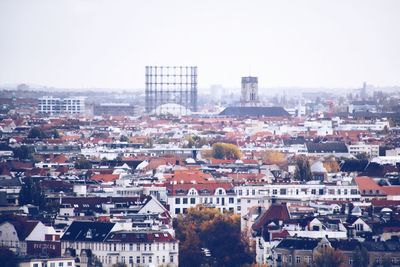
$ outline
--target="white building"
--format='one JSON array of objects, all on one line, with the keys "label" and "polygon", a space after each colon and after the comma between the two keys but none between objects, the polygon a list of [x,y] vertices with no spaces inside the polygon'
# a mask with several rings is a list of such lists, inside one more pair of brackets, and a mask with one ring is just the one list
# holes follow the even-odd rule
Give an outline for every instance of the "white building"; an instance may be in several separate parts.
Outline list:
[{"label": "white building", "polygon": [[51,96],[45,96],[38,99],[38,113],[59,114],[80,114],[85,112],[85,98],[83,97],[56,98],[55,98]]},{"label": "white building", "polygon": [[76,255],[80,263],[80,267],[87,267],[87,255],[93,255],[101,262],[104,267],[110,267],[118,263],[122,263],[131,266],[178,266],[178,261],[179,249],[178,242],[169,232],[144,230],[138,231],[129,230],[131,231],[122,230],[119,224],[113,223],[109,223],[82,221],[74,221],[66,231],[61,239],[61,246],[62,252],[66,255]]},{"label": "white building", "polygon": [[348,145],[347,144],[348,148],[350,154],[355,155],[361,154],[365,154],[369,157],[378,157],[379,155],[379,145],[374,145],[366,144],[363,142],[359,142],[359,143]]}]

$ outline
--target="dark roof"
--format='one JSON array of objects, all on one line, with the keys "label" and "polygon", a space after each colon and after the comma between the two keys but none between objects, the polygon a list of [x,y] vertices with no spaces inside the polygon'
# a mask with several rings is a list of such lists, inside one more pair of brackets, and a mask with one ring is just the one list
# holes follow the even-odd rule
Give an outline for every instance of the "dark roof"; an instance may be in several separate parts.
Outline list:
[{"label": "dark roof", "polygon": [[306,144],[308,152],[311,153],[348,153],[348,149],[344,142],[327,142],[325,143],[308,143]]},{"label": "dark roof", "polygon": [[337,239],[333,240],[329,239],[329,243],[330,242],[332,247],[336,249],[338,249],[342,251],[353,251],[358,247],[360,246],[360,242],[357,240],[339,240]]},{"label": "dark roof", "polygon": [[223,110],[220,114],[220,115],[227,116],[243,116],[260,117],[264,116],[265,117],[287,117],[290,115],[289,114],[284,108],[280,107],[227,107],[227,108]]},{"label": "dark roof", "polygon": [[17,232],[19,240],[25,240],[37,225],[40,221],[30,221],[26,219],[28,218],[16,216],[6,216],[2,215],[1,217],[0,215],[0,224],[8,222],[9,223],[13,225]]},{"label": "dark roof", "polygon": [[18,186],[22,186],[21,181],[17,178],[9,178],[11,179],[3,178],[5,179],[0,179],[0,187],[5,187]]},{"label": "dark roof", "polygon": [[312,250],[318,245],[319,241],[318,239],[304,238],[285,238],[278,244],[276,248],[279,248],[291,250]]},{"label": "dark roof", "polygon": [[105,241],[112,242],[121,242],[142,243],[163,242],[167,242],[174,241],[174,238],[169,233],[165,232],[131,232],[122,231],[118,232],[113,232],[108,235]]},{"label": "dark roof", "polygon": [[105,240],[107,236],[111,231],[115,224],[116,223],[100,222],[78,221],[74,221],[68,228],[60,240],[67,241],[95,241],[100,242]]},{"label": "dark roof", "polygon": [[345,172],[363,172],[366,168],[369,162],[368,160],[344,160],[340,165],[340,171]]},{"label": "dark roof", "polygon": [[257,230],[261,229],[264,225],[269,223],[273,221],[284,221],[290,219],[290,215],[288,210],[286,204],[272,204],[267,211],[266,211],[258,217],[252,227],[254,229],[252,230]]}]

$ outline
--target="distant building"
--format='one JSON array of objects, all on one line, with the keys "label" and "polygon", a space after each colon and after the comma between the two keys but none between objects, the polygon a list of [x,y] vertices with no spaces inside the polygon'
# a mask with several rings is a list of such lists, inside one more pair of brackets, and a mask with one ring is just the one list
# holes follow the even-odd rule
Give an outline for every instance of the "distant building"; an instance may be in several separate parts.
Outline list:
[{"label": "distant building", "polygon": [[85,98],[83,97],[56,98],[50,96],[45,96],[38,99],[38,113],[45,113],[53,115],[54,114],[81,114],[85,112]]},{"label": "distant building", "polygon": [[242,77],[241,86],[241,98],[240,102],[241,106],[247,107],[250,106],[250,107],[257,106],[259,105],[258,86],[258,78],[249,76],[250,77]]},{"label": "distant building", "polygon": [[102,104],[95,105],[93,111],[94,115],[99,116],[103,115],[120,116],[131,116],[135,115],[135,107],[130,103],[100,103]]}]

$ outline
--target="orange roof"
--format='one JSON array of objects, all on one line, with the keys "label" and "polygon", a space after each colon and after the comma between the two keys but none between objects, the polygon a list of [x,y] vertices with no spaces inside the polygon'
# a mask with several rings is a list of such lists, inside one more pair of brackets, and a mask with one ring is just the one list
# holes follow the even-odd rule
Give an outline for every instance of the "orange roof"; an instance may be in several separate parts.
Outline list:
[{"label": "orange roof", "polygon": [[395,195],[400,195],[400,186],[383,186],[382,188],[384,192],[388,195],[397,196]]},{"label": "orange roof", "polygon": [[91,177],[91,180],[107,182],[112,182],[118,179],[119,178],[119,174],[96,174]]},{"label": "orange roof", "polygon": [[205,183],[209,182],[208,180],[213,177],[209,174],[207,174],[199,170],[195,170],[191,169],[192,170],[176,170],[173,175],[173,177],[168,181],[175,181],[179,183],[194,183],[192,182],[199,183]]},{"label": "orange roof", "polygon": [[361,176],[355,178],[355,183],[356,181],[358,188],[359,186],[359,190],[380,190],[381,188],[373,179],[367,176]]}]

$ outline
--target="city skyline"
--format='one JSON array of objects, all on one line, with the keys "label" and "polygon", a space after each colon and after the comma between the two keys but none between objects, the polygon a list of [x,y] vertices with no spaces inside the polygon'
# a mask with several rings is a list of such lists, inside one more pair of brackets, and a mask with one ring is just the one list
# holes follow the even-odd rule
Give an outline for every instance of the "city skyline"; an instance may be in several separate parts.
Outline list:
[{"label": "city skyline", "polygon": [[25,1],[21,2],[4,0],[0,2],[0,34],[3,40],[0,44],[0,84],[16,84],[20,83],[35,84],[61,88],[144,88],[144,73],[146,65],[195,65],[199,67],[199,88],[208,88],[214,84],[221,84],[227,88],[239,88],[240,77],[250,75],[260,77],[260,89],[277,87],[330,88],[359,88],[363,81],[380,86],[395,86],[400,84],[400,54],[397,49],[400,44],[400,19],[396,13],[400,5],[398,1],[328,1],[300,1],[295,3],[287,1],[276,3],[268,1],[253,1],[249,4],[243,1],[203,1],[199,3],[192,1],[148,1],[141,3],[126,1],[48,1]]}]

